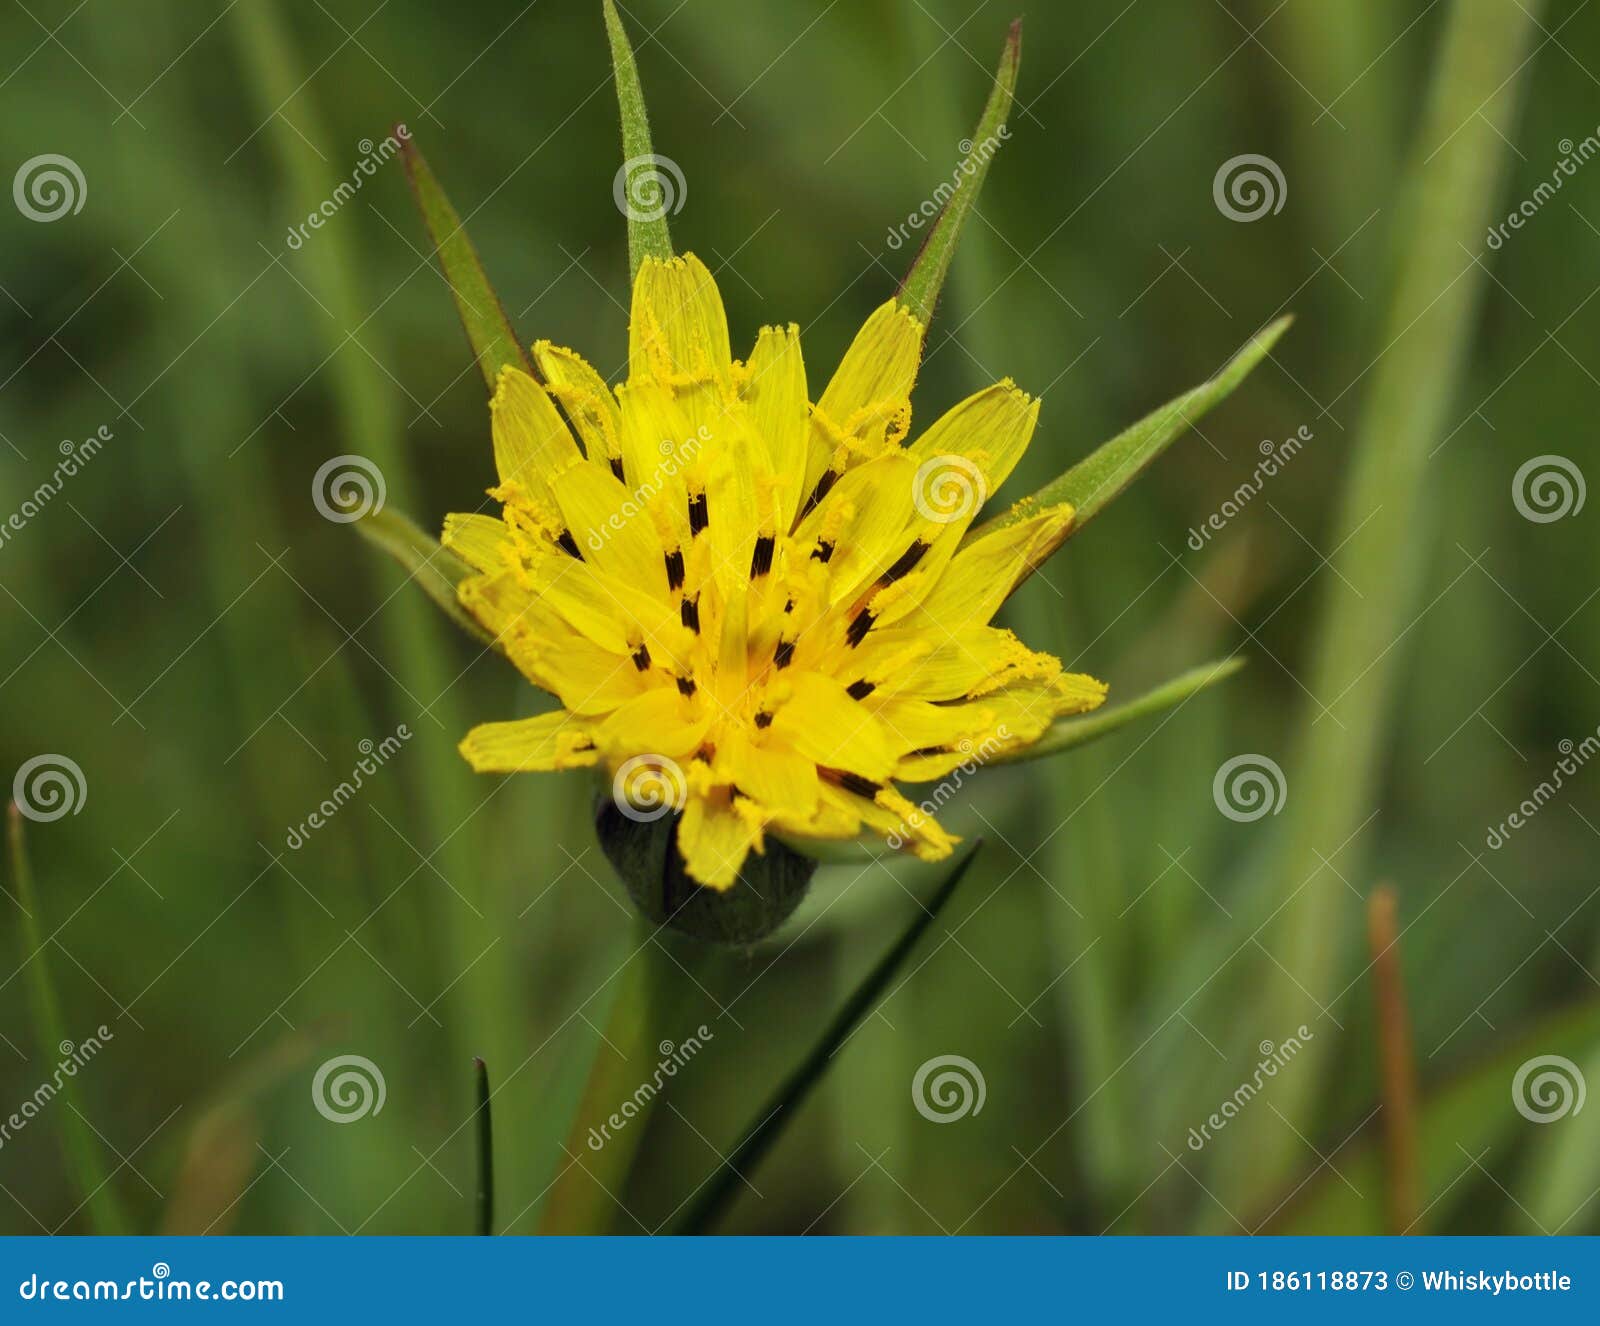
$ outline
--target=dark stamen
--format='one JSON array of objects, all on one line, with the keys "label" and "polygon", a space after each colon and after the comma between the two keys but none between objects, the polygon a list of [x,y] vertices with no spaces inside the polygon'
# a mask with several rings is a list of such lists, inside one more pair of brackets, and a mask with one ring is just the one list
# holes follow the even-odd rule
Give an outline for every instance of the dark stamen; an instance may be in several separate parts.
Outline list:
[{"label": "dark stamen", "polygon": [[584,560],[572,532],[564,529],[557,539],[558,545],[572,557],[580,561]]},{"label": "dark stamen", "polygon": [[905,758],[913,758],[949,754],[947,747],[935,745],[916,749],[908,753]]},{"label": "dark stamen", "polygon": [[700,630],[700,622],[698,608],[698,594],[693,598],[683,598],[680,607],[680,613],[681,621],[684,627],[698,634]]},{"label": "dark stamen", "polygon": [[701,492],[690,499],[688,509],[691,536],[697,535],[707,526],[709,518],[706,493]]},{"label": "dark stamen", "polygon": [[870,630],[875,619],[871,609],[862,609],[860,613],[851,621],[847,630],[847,642],[852,648],[858,646]]},{"label": "dark stamen", "polygon": [[876,684],[863,678],[852,683],[847,689],[847,693],[852,699],[859,700],[864,699],[876,689]]},{"label": "dark stamen", "polygon": [[695,681],[691,678],[679,676],[676,680],[677,687],[682,695],[686,697],[690,697],[694,695],[697,689]]},{"label": "dark stamen", "polygon": [[775,546],[774,536],[759,536],[754,546],[750,575],[753,580],[767,574],[772,568]]},{"label": "dark stamen", "polygon": [[874,799],[881,786],[871,780],[857,774],[849,772],[841,772],[836,775],[837,781],[840,787],[859,796]]},{"label": "dark stamen", "polygon": [[838,473],[830,469],[821,476],[813,492],[804,507],[799,518],[803,519],[823,500],[839,478]]},{"label": "dark stamen", "polygon": [[652,661],[647,643],[642,643],[632,655],[632,660],[636,668],[641,672],[649,668]]},{"label": "dark stamen", "polygon": [[619,481],[624,481],[624,472],[622,460],[619,456],[614,456],[609,459],[609,464],[611,471]]},{"label": "dark stamen", "polygon": [[824,564],[829,563],[834,551],[834,543],[819,539],[811,554],[812,558]]},{"label": "dark stamen", "polygon": [[665,564],[669,582],[669,589],[674,590],[680,589],[684,583],[685,571],[684,559],[681,550],[676,550],[665,554]]},{"label": "dark stamen", "polygon": [[881,584],[891,584],[910,573],[928,550],[929,544],[917,539],[907,550],[881,577]]},{"label": "dark stamen", "polygon": [[756,713],[754,720],[755,726],[759,729],[764,729],[770,726],[773,720],[773,715],[764,711]]},{"label": "dark stamen", "polygon": [[792,661],[795,646],[793,641],[780,641],[776,648],[774,656],[774,666],[778,669],[783,669],[788,667]]}]

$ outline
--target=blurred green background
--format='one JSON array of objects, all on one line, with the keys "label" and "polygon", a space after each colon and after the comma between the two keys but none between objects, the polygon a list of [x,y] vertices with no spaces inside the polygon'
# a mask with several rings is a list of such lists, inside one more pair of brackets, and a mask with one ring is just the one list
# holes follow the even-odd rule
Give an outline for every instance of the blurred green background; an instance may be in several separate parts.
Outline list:
[{"label": "blurred green background", "polygon": [[[1142,0],[1027,12],[1017,108],[943,298],[915,402],[918,421],[1001,375],[1045,396],[1039,435],[1006,496],[1025,492],[1211,371],[1282,310],[1298,321],[1267,363],[1011,603],[1012,625],[1126,697],[1200,660],[1242,651],[1249,669],[1172,714],[1055,762],[994,771],[969,784],[949,823],[988,846],[953,902],[721,1225],[742,1232],[1347,1232],[1405,1225],[1442,1233],[1600,1230],[1600,1108],[1535,1123],[1513,1101],[1517,1067],[1541,1054],[1572,1060],[1576,1087],[1600,1072],[1599,770],[1582,770],[1498,851],[1484,839],[1600,721],[1594,511],[1536,523],[1511,500],[1517,468],[1549,452],[1594,475],[1600,166],[1583,165],[1498,249],[1441,230],[1415,250],[1446,274],[1405,319],[1406,236],[1430,238],[1404,180],[1469,141],[1508,171],[1491,211],[1508,213],[1600,122],[1600,10],[1557,0],[1447,134],[1424,115],[1451,4]],[[397,162],[387,162],[303,245],[288,235],[402,121],[457,205],[521,335],[574,346],[614,378],[625,360],[627,277],[616,111],[598,2],[436,6],[410,0],[84,2],[4,11],[4,167],[56,152],[82,169],[82,208],[47,223],[1,208],[0,519],[51,478],[62,440],[113,437],[0,551],[0,771],[55,753],[80,766],[88,793],[78,814],[29,826],[36,905],[5,876],[0,1115],[32,1097],[58,1063],[28,996],[49,978],[67,1040],[114,1033],[73,1085],[0,1146],[0,1230],[282,1232],[468,1232],[474,1217],[473,1055],[493,1083],[499,1229],[533,1231],[549,1192],[593,1183],[565,1128],[642,939],[594,839],[585,777],[474,778],[453,749],[470,724],[532,710],[527,684],[457,631],[381,556],[310,501],[319,465],[356,452],[382,469],[389,504],[433,529],[493,481],[484,393]],[[958,166],[1014,8],[1002,3],[631,0],[625,7],[661,151],[684,172],[673,238],[715,269],[739,347],[765,322],[800,321],[814,388],[911,257],[885,239]],[[647,1123],[626,1185],[593,1196],[597,1222],[625,1232],[667,1227],[937,881],[937,868],[827,867],[800,915],[767,945],[702,963],[669,1038],[714,1032]],[[1388,378],[1395,412],[1445,391],[1416,482],[1368,531],[1338,509],[1362,448],[1381,457],[1391,438],[1370,400],[1397,357],[1415,349],[1422,376]],[[1396,888],[1419,1117],[1384,1142],[1401,1105],[1383,1089],[1365,900],[1382,880]],[[1238,823],[1213,802],[1218,767],[1248,752],[1283,768],[1285,813]],[[963,1055],[982,1071],[983,1110],[940,1124],[915,1108],[912,1077],[935,1056]],[[312,1104],[318,1065],[358,1054],[382,1071],[383,1109],[337,1126]],[[1241,223],[1212,199],[1218,167],[1245,152],[1269,156],[1285,178],[1281,209]],[[1186,538],[1252,474],[1260,446],[1305,428],[1314,439],[1200,552]],[[414,735],[331,822],[294,850],[289,832],[401,723]],[[1343,681],[1324,686],[1317,624],[1333,612],[1380,632]],[[1303,1025],[1307,1048],[1198,1149],[1195,1130]],[[1375,734],[1370,757],[1328,758],[1327,725]],[[1318,814],[1344,796],[1351,830],[1318,840]],[[84,1146],[107,1184],[86,1202]]]}]

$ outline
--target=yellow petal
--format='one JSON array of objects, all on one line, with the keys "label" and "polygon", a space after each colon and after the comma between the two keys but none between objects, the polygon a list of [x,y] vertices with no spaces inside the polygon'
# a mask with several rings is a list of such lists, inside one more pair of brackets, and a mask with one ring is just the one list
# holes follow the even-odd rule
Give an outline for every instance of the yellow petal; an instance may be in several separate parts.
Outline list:
[{"label": "yellow petal", "polygon": [[819,782],[813,761],[774,741],[759,743],[741,728],[733,728],[719,744],[716,756],[717,779],[733,785],[756,802],[766,816],[785,815],[804,821],[815,812],[819,799]]},{"label": "yellow petal", "polygon": [[[679,763],[686,762],[697,750],[709,725],[709,720],[702,708],[680,694],[675,687],[668,685],[650,690],[618,708],[595,732],[596,742],[612,759],[621,759],[644,753]],[[679,777],[686,777],[680,768]]]},{"label": "yellow petal", "polygon": [[647,257],[641,265],[635,281],[630,326],[629,382],[648,377],[674,387],[713,380],[725,386],[731,385],[731,355],[725,311],[713,277],[701,261],[690,253],[664,261]]},{"label": "yellow petal", "polygon": [[941,577],[912,612],[906,614],[900,624],[909,629],[933,629],[936,625],[951,633],[965,626],[986,624],[1012,591],[1059,543],[1072,518],[1072,507],[1064,505],[1046,509],[1034,516],[978,538],[955,554]]},{"label": "yellow petal", "polygon": [[549,392],[562,407],[578,433],[589,459],[608,467],[614,458],[620,463],[620,414],[613,391],[601,376],[588,362],[571,350],[540,340],[533,345],[535,363]]},{"label": "yellow petal", "polygon": [[748,851],[761,842],[760,823],[747,813],[741,813],[742,799],[731,800],[725,789],[690,798],[678,827],[678,846],[689,874],[700,883],[722,892],[734,886]]},{"label": "yellow petal", "polygon": [[950,409],[907,450],[918,463],[918,510],[941,525],[961,520],[965,528],[985,501],[1000,488],[1026,450],[1037,422],[1039,402],[1017,389],[1009,379],[974,394]]},{"label": "yellow petal", "polygon": [[808,498],[823,474],[838,458],[842,448],[844,468],[898,443],[909,425],[909,403],[925,332],[923,325],[897,300],[891,299],[875,310],[857,334],[815,408],[809,448],[805,494]]},{"label": "yellow petal", "polygon": [[477,772],[508,773],[539,770],[546,771],[569,769],[593,765],[598,758],[588,725],[563,710],[556,710],[536,717],[513,721],[482,724],[472,729],[460,744],[459,750]]},{"label": "yellow petal", "polygon": [[567,526],[584,558],[600,570],[664,600],[667,592],[664,552],[646,507],[606,469],[594,465],[574,466],[552,482],[553,493]]},{"label": "yellow petal", "polygon": [[869,711],[849,696],[843,684],[833,678],[792,668],[769,687],[768,696],[775,714],[770,729],[773,736],[820,766],[850,772],[875,781],[888,777],[895,757],[889,738]]},{"label": "yellow petal", "polygon": [[798,327],[791,323],[787,328],[764,327],[749,358],[744,392],[759,436],[764,439],[776,483],[778,531],[792,530],[801,499],[807,464],[809,409],[806,378]]},{"label": "yellow petal", "polygon": [[497,572],[506,568],[511,547],[510,531],[502,519],[478,513],[448,513],[446,517],[441,541],[444,547],[455,553],[475,569],[488,572]]},{"label": "yellow petal", "polygon": [[490,408],[496,465],[503,486],[519,485],[535,495],[544,491],[551,479],[582,458],[574,439],[546,392],[530,375],[508,364],[501,369]]}]

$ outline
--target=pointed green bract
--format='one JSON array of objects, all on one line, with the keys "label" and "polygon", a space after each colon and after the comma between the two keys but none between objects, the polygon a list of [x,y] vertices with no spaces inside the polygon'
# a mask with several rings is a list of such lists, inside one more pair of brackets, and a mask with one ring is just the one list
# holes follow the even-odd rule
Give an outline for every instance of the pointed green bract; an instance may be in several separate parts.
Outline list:
[{"label": "pointed green bract", "polygon": [[[73,1041],[66,1036],[66,1026],[48,964],[46,939],[26,848],[22,813],[14,802],[7,810],[7,833],[12,887],[21,911],[22,964],[28,971],[31,1012],[37,1045],[47,1060],[70,1054]],[[74,1075],[54,1073],[66,1108],[60,1116],[63,1144],[72,1181],[80,1199],[79,1209],[87,1209],[92,1233],[116,1235],[132,1232],[111,1183],[111,1175],[106,1169]]]},{"label": "pointed green bract", "polygon": [[622,184],[619,202],[624,208],[628,224],[630,271],[635,278],[645,258],[671,259],[673,252],[665,209],[640,212],[628,204],[627,185],[633,171],[641,166],[654,167],[655,158],[647,112],[634,54],[613,0],[604,0],[604,17],[612,57],[621,124],[624,165],[619,179]]},{"label": "pointed green bract", "polygon": [[1107,707],[1087,716],[1059,720],[1033,745],[995,757],[990,763],[999,764],[1026,762],[1070,750],[1112,733],[1129,724],[1179,706],[1201,691],[1237,673],[1246,663],[1243,657],[1235,656],[1195,667],[1127,703]]},{"label": "pointed green bract", "polygon": [[899,290],[898,299],[925,325],[930,322],[963,226],[980,193],[994,151],[998,147],[1014,97],[1020,61],[1021,19],[1012,22],[994,79],[994,85],[971,141],[971,148],[961,168],[964,177],[943,207]]},{"label": "pointed green bract", "polygon": [[808,1056],[773,1094],[735,1151],[707,1183],[676,1231],[681,1234],[704,1233],[722,1217],[744,1178],[753,1170],[775,1143],[852,1032],[875,1005],[920,939],[944,909],[984,843],[978,839],[887,954],[881,959],[828,1026]]},{"label": "pointed green bract", "polygon": [[407,175],[485,383],[492,394],[500,367],[510,364],[532,373],[533,369],[488,278],[459,217],[414,142],[407,138],[401,149]]},{"label": "pointed green bract", "polygon": [[362,518],[354,524],[362,535],[397,561],[423,590],[457,625],[486,644],[495,644],[494,638],[461,606],[457,594],[459,584],[474,574],[474,569],[408,518],[390,509],[384,509]]},{"label": "pointed green bract", "polygon": [[1288,315],[1270,324],[1247,343],[1216,376],[1150,413],[1044,487],[970,533],[967,542],[1010,525],[1046,507],[1069,503],[1074,509],[1074,519],[1062,539],[1076,533],[1117,496],[1178,437],[1216,405],[1226,398],[1269,352],[1293,320]]}]

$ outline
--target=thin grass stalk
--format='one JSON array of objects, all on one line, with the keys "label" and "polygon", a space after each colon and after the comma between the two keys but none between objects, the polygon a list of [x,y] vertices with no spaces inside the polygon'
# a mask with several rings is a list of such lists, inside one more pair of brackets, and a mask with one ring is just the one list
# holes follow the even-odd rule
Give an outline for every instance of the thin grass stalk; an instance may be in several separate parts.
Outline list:
[{"label": "thin grass stalk", "polygon": [[[1352,927],[1343,875],[1351,874],[1375,828],[1363,827],[1374,812],[1394,691],[1405,660],[1405,635],[1419,608],[1419,583],[1429,545],[1425,483],[1440,491],[1449,451],[1429,466],[1430,452],[1445,432],[1471,342],[1485,273],[1474,256],[1500,186],[1538,3],[1459,2],[1452,8],[1404,186],[1405,205],[1393,223],[1397,279],[1369,375],[1346,390],[1367,388],[1338,519],[1326,542],[1336,548],[1336,576],[1326,578],[1307,684],[1312,700],[1301,716],[1289,781],[1280,882],[1287,901],[1264,942],[1274,961],[1264,961],[1263,1006],[1290,1025],[1307,1020],[1325,1028],[1279,1082],[1277,1107],[1295,1126],[1264,1133],[1227,1157],[1217,1176],[1219,1201],[1230,1211],[1250,1211],[1305,1161],[1304,1143],[1295,1134],[1316,1132],[1315,1104],[1340,1034],[1322,1012],[1340,994],[1341,948],[1332,938]],[[1345,398],[1342,392],[1327,403],[1336,410]]]},{"label": "thin grass stalk", "polygon": [[[22,914],[20,958],[28,973],[29,1001],[37,1047],[48,1060],[70,1053],[66,1024],[51,973],[46,934],[26,846],[23,817],[15,803],[7,805],[7,835],[11,882]],[[102,1157],[76,1077],[68,1074],[60,1080],[61,1112],[59,1118],[63,1147],[72,1184],[80,1199],[79,1208],[87,1211],[90,1232],[98,1234],[126,1234],[132,1231]]]},{"label": "thin grass stalk", "polygon": [[[482,875],[470,851],[470,839],[458,833],[474,814],[481,794],[475,794],[465,769],[418,759],[410,763],[416,794],[415,843],[452,887],[437,890],[439,921],[446,944],[444,982],[460,982],[452,991],[451,1009],[466,1010],[451,1033],[463,1055],[469,1043],[510,1049],[515,1041],[513,945],[493,945],[498,952],[485,952],[483,937],[462,914],[466,904],[451,889],[469,890]],[[312,285],[332,316],[313,320],[327,334],[332,389],[344,444],[373,460],[386,477],[389,500],[400,510],[415,510],[410,468],[399,442],[403,432],[392,387],[371,357],[348,340],[366,321],[357,279],[358,264],[348,227],[327,226],[301,252]],[[449,734],[464,734],[469,724],[452,688],[458,672],[443,650],[431,610],[418,594],[397,594],[377,614],[386,652],[410,690],[431,712],[412,721]],[[272,0],[246,0],[235,10],[241,57],[263,111],[284,105],[303,86],[297,56]],[[303,94],[294,130],[281,121],[273,135],[289,190],[308,212],[332,192],[331,173],[300,138],[329,142],[326,131]],[[369,352],[374,338],[369,330],[363,337]],[[351,557],[361,555],[352,538]]]},{"label": "thin grass stalk", "polygon": [[1372,970],[1379,1056],[1385,1157],[1386,1232],[1394,1235],[1416,1233],[1421,1210],[1420,1177],[1418,1155],[1418,1093],[1416,1065],[1399,950],[1398,900],[1394,888],[1383,884],[1368,899],[1368,944]]}]

